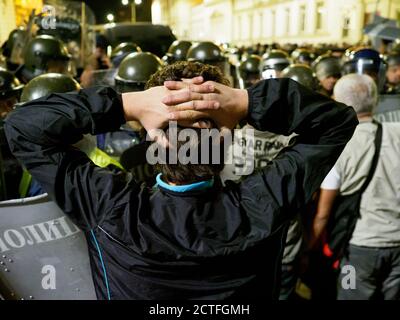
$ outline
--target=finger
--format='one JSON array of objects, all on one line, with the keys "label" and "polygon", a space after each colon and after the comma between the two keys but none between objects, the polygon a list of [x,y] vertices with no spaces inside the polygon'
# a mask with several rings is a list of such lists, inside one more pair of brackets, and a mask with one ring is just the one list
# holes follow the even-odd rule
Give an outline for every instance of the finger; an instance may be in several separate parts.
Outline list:
[{"label": "finger", "polygon": [[183,89],[188,88],[192,91],[200,93],[211,93],[215,91],[215,85],[211,82],[210,81],[202,84],[189,83],[182,81],[165,81],[164,84],[165,87],[170,90],[179,90]]},{"label": "finger", "polygon": [[202,84],[204,82],[204,78],[201,76],[197,76],[199,77],[190,78],[192,79],[184,78],[183,77],[182,82],[186,83],[195,84]]},{"label": "finger", "polygon": [[166,96],[162,99],[162,102],[167,105],[174,105],[182,103],[191,101],[192,100],[202,100],[203,98],[202,94],[191,91],[189,88],[185,88],[175,92]]},{"label": "finger", "polygon": [[198,100],[194,100],[187,102],[178,104],[173,106],[169,106],[168,109],[169,112],[180,111],[194,110],[199,111],[204,111],[208,110],[209,111],[219,109],[220,105],[218,101]]},{"label": "finger", "polygon": [[170,112],[168,115],[169,119],[173,121],[190,121],[195,122],[200,119],[209,117],[209,114],[203,112],[191,110],[187,110],[185,111],[178,111]]}]

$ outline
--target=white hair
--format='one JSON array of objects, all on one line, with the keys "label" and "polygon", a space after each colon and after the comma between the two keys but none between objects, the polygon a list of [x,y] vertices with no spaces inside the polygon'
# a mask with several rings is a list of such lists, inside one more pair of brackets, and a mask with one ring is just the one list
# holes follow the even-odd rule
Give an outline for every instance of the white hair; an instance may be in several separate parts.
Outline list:
[{"label": "white hair", "polygon": [[334,99],[337,101],[353,107],[358,114],[363,113],[368,113],[372,112],[375,107],[377,103],[378,97],[377,87],[374,81],[370,76],[363,74],[349,74],[342,77],[336,84],[334,88]]}]

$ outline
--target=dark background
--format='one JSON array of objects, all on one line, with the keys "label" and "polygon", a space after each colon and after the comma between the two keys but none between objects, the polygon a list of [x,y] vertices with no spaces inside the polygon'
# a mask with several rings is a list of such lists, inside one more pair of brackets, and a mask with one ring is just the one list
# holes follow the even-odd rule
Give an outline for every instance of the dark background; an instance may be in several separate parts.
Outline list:
[{"label": "dark background", "polygon": [[[114,22],[131,22],[131,6],[129,5],[126,6],[122,5],[121,0],[84,0],[83,2],[87,4],[91,8],[94,13],[96,17],[96,24],[101,24],[108,23],[106,17],[108,13],[112,13],[114,16]],[[136,6],[136,22],[151,22],[151,8],[152,0],[142,0],[142,4]],[[134,3],[134,0],[129,0],[130,3]]]}]

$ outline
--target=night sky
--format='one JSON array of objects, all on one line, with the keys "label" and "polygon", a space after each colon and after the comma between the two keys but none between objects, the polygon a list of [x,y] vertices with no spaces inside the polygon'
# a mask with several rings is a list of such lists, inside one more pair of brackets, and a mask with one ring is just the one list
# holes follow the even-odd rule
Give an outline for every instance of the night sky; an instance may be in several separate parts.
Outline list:
[{"label": "night sky", "polygon": [[[115,18],[114,22],[119,22],[130,21],[131,17],[131,11],[130,6],[123,6],[120,0],[110,0],[106,1],[94,0],[83,0],[93,11],[96,16],[96,24],[100,24],[107,23],[106,15],[109,13],[113,14]],[[137,6],[136,13],[137,21],[151,21],[151,0],[142,0],[142,4]],[[135,0],[130,0],[128,1],[132,2]],[[75,1],[80,1],[78,0],[72,0]]]}]

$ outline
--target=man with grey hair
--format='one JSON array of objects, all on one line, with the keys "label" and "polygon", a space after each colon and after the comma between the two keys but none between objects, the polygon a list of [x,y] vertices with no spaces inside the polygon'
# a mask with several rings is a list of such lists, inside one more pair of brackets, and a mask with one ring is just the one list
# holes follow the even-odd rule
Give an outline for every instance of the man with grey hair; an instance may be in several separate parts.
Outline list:
[{"label": "man with grey hair", "polygon": [[[338,299],[342,300],[355,299],[360,300],[375,299],[400,300],[400,123],[382,123],[382,141],[376,168],[368,185],[362,195],[358,219],[351,237],[345,254],[340,263],[343,272],[340,276],[338,286]],[[356,111],[360,124],[335,165],[322,183],[317,213],[312,228],[311,247],[320,244],[337,194],[344,195],[356,194],[361,189],[371,169],[375,150],[375,139],[378,123],[373,120],[372,113],[377,103],[377,88],[372,78],[366,75],[349,74],[339,80],[334,89],[334,96],[337,101],[353,106]],[[349,270],[354,269],[355,285],[343,286],[349,275],[343,270]]]}]

